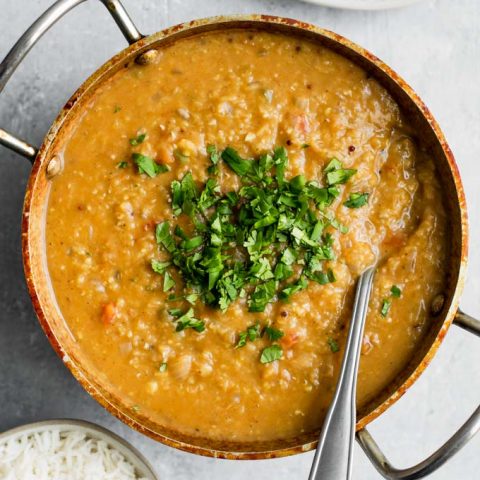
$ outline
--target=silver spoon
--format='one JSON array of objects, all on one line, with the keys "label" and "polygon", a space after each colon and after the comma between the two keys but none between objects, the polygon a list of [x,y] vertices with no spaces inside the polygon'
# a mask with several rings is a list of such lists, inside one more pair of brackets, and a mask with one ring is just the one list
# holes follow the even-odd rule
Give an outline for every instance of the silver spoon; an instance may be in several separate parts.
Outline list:
[{"label": "silver spoon", "polygon": [[310,473],[309,480],[349,480],[351,476],[351,469],[356,420],[356,386],[360,352],[365,322],[371,290],[375,267],[371,267],[363,272],[358,281],[355,298],[353,313],[342,363],[341,370],[334,398],[331,404],[324,422]]}]

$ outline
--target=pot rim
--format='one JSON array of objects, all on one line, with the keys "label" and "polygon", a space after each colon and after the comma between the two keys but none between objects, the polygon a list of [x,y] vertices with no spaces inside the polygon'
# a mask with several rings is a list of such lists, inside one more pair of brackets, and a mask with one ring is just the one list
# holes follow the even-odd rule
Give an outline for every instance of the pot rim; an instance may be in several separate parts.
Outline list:
[{"label": "pot rim", "polygon": [[164,444],[185,451],[210,457],[230,459],[259,459],[276,458],[309,451],[317,446],[317,436],[304,443],[288,447],[261,451],[228,451],[196,445],[153,431],[129,414],[126,407],[122,411],[111,403],[84,371],[70,359],[50,324],[36,289],[35,273],[32,267],[30,246],[31,222],[30,214],[36,181],[44,165],[49,158],[50,148],[67,115],[73,107],[91,87],[108,75],[112,68],[125,61],[133,58],[158,42],[179,33],[191,31],[193,36],[199,27],[242,28],[260,29],[267,24],[282,26],[292,35],[307,32],[336,44],[360,57],[384,74],[406,93],[413,105],[419,110],[433,132],[443,151],[453,178],[456,191],[455,198],[460,210],[461,232],[461,251],[459,255],[459,266],[455,289],[441,326],[426,353],[403,383],[390,396],[357,422],[356,429],[361,430],[395,403],[416,381],[431,361],[443,340],[455,316],[464,282],[468,247],[467,213],[465,196],[458,169],[452,152],[438,124],[424,103],[409,85],[395,72],[373,54],[340,35],[305,22],[277,16],[257,14],[218,16],[185,22],[162,30],[139,40],[118,53],[96,70],[75,92],[65,105],[51,126],[40,148],[30,175],[25,196],[22,220],[22,250],[26,280],[31,300],[40,323],[52,346],[63,362],[87,392],[109,412],[134,429]]}]

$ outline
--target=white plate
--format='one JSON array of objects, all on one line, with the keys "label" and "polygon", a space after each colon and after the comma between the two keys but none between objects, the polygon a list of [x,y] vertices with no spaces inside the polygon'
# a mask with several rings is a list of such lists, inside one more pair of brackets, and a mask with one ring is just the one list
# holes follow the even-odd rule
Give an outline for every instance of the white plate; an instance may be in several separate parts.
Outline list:
[{"label": "white plate", "polygon": [[87,421],[72,419],[57,419],[37,422],[20,426],[7,431],[0,434],[0,443],[35,433],[39,433],[45,431],[75,431],[83,433],[89,437],[98,440],[103,440],[110,446],[118,451],[132,464],[139,475],[152,480],[159,480],[154,472],[152,467],[143,455],[138,451],[128,442],[112,432],[100,426]]},{"label": "white plate", "polygon": [[311,3],[330,7],[346,9],[369,10],[376,10],[394,8],[410,5],[421,0],[302,0]]}]

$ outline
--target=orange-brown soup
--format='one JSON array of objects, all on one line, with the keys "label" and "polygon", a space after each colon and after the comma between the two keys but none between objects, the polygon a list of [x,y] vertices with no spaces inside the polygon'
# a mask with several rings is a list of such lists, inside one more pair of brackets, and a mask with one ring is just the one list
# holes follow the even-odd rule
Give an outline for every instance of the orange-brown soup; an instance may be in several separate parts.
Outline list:
[{"label": "orange-brown soup", "polygon": [[[59,308],[82,350],[134,406],[160,422],[190,435],[241,441],[268,440],[293,436],[319,428],[333,394],[348,325],[356,280],[363,270],[378,262],[363,344],[358,385],[358,406],[373,400],[403,370],[416,351],[430,325],[430,310],[433,299],[442,292],[446,254],[445,215],[434,162],[418,145],[407,120],[385,89],[354,64],[322,46],[280,34],[231,31],[212,33],[181,40],[158,51],[154,59],[146,65],[131,64],[101,86],[63,147],[64,170],[52,180],[47,216],[46,238],[48,267]],[[172,265],[167,268],[175,285],[165,291],[165,275],[152,271],[151,260],[169,261],[169,254],[155,241],[155,226],[168,221],[171,228],[178,223],[190,234],[193,224],[185,213],[174,213],[171,184],[190,172],[200,191],[205,185],[212,164],[209,144],[221,151],[233,147],[242,158],[255,158],[283,146],[289,157],[284,176],[288,180],[298,176],[325,188],[325,167],[336,157],[343,168],[356,170],[330,203],[323,233],[329,235],[334,256],[323,263],[334,275],[325,283],[308,279],[308,285],[282,301],[278,290],[262,311],[251,311],[248,286],[225,310],[197,299],[192,305],[185,299],[169,301],[169,296],[182,294],[182,273]],[[220,159],[215,176],[221,194],[240,191],[245,181]],[[177,332],[178,317],[168,313],[174,307],[185,313],[190,307],[205,329],[186,328]],[[150,176],[139,169],[133,153],[152,159],[165,170]],[[258,332],[239,346],[243,331],[258,324]],[[263,352],[273,344],[279,357],[264,363]],[[285,284],[293,283],[302,267],[301,261]],[[246,262],[243,244],[231,250]],[[271,340],[264,327],[273,328],[282,335]]]}]

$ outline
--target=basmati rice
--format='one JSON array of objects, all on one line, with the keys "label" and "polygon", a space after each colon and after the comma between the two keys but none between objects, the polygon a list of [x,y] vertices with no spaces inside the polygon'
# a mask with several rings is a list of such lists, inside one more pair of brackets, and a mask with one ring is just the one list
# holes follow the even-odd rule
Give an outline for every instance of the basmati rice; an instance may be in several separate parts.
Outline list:
[{"label": "basmati rice", "polygon": [[80,431],[48,430],[14,437],[0,444],[0,480],[150,480],[138,476],[133,465],[126,459],[124,455],[103,440],[95,439]]}]

